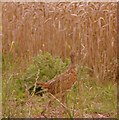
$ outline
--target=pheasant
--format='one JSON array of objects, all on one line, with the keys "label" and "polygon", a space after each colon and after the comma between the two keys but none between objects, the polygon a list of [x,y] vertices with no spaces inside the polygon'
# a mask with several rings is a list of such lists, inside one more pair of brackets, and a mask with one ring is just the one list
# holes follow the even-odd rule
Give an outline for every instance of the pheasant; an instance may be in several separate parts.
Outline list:
[{"label": "pheasant", "polygon": [[[40,90],[47,89],[47,92],[51,93],[51,94],[56,96],[56,95],[60,94],[60,95],[64,94],[67,90],[71,89],[72,85],[76,82],[77,78],[76,65],[76,54],[75,52],[71,52],[70,59],[71,57],[71,63],[67,70],[65,71],[61,74],[57,76],[51,80],[47,81],[49,82],[43,83],[37,82],[36,85],[35,95],[36,94],[40,93],[41,97],[42,96],[41,92],[37,92]],[[29,89],[30,93],[31,93],[31,92],[34,88],[35,86],[33,86]]]},{"label": "pheasant", "polygon": [[[71,57],[71,63],[66,71],[65,71],[61,74],[57,76],[51,80],[45,83],[39,83],[41,82],[34,83],[36,84],[29,89],[30,94],[33,92],[30,92],[34,90],[34,94],[40,94],[42,97],[43,89],[46,89],[49,94],[50,92],[50,96],[51,94],[54,100],[55,98],[66,110],[67,108],[64,104],[65,99],[66,95],[65,95],[68,90],[71,89],[71,88],[77,80],[76,62],[76,54],[75,52],[71,52],[70,59]],[[45,116],[44,113],[48,108],[51,104],[51,100],[52,101],[51,99],[48,103],[47,107],[45,107],[45,108],[41,113],[41,115]],[[57,99],[58,97],[62,98],[62,102],[59,101],[59,99]]]}]

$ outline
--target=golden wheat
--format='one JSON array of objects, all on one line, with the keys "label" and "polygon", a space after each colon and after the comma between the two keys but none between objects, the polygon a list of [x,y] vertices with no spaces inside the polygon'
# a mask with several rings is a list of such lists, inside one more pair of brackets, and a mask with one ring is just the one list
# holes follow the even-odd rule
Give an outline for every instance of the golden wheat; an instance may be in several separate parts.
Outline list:
[{"label": "golden wheat", "polygon": [[10,47],[12,42],[14,41],[14,45],[12,49],[13,56],[22,57],[26,57],[33,56],[39,53],[39,51],[48,51],[54,55],[58,55],[64,58],[69,55],[71,49],[77,50],[78,48],[80,51],[80,63],[87,66],[92,69],[93,75],[98,78],[103,80],[108,79],[115,80],[116,74],[116,69],[117,63],[116,59],[117,53],[117,41],[116,43],[117,35],[117,29],[116,31],[117,23],[117,3],[109,2],[110,3],[96,2],[73,2],[61,3],[63,2],[55,3],[46,3],[41,2],[37,3],[4,3],[2,8],[3,12],[2,16],[3,36],[3,52],[9,53]]}]

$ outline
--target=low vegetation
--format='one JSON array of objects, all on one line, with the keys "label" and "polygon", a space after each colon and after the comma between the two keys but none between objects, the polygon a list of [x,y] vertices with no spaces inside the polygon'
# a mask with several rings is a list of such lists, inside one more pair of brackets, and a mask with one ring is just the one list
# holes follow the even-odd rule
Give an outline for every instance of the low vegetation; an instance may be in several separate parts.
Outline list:
[{"label": "low vegetation", "polygon": [[[3,117],[17,117],[15,118],[22,117],[42,117],[41,113],[43,109],[47,104],[51,97],[48,93],[45,93],[42,97],[40,96],[32,96],[28,95],[26,90],[26,86],[28,87],[32,85],[36,80],[39,81],[45,82],[52,79],[55,76],[59,74],[66,69],[70,63],[70,59],[68,58],[64,60],[63,60],[59,57],[55,56],[55,57],[50,54],[51,53],[44,52],[33,58],[30,62],[26,60],[14,59],[15,58],[11,54],[7,55],[3,54],[2,60],[3,64],[2,88],[3,90],[2,95],[3,113]],[[46,117],[70,117],[68,118],[77,117],[83,118],[102,117],[113,117],[111,118],[117,117],[117,98],[116,100],[117,92],[117,88],[116,84],[111,82],[107,82],[106,84],[103,84],[98,80],[92,77],[90,77],[88,68],[85,66],[80,66],[80,64],[77,64],[77,82],[68,93],[66,99],[66,105],[68,109],[64,109],[60,103],[59,103],[56,99],[45,113]]]}]

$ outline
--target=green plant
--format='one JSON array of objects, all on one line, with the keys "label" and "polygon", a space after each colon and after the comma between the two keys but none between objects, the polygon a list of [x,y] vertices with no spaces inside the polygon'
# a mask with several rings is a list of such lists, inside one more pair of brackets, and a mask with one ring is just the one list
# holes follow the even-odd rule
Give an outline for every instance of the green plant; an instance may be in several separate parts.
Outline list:
[{"label": "green plant", "polygon": [[[44,82],[49,80],[53,78],[55,75],[59,74],[64,70],[65,70],[70,63],[70,59],[67,59],[63,62],[61,58],[57,57],[53,57],[50,53],[45,52],[33,58],[33,60],[32,64],[28,64],[24,70],[21,66],[20,62],[17,63],[12,61],[16,59],[9,61],[6,60],[10,60],[9,56],[4,56],[5,63],[9,63],[5,69],[3,67],[2,88],[2,93],[3,117],[33,117],[35,116],[40,117],[39,113],[41,113],[43,109],[42,105],[43,106],[47,104],[49,100],[49,98],[48,94],[43,95],[42,97],[40,96],[34,96],[26,95],[25,90],[25,85],[24,87],[25,82],[28,86],[33,85],[36,80]],[[88,74],[88,68],[86,67],[81,66],[77,65],[78,72],[77,73],[77,82],[68,93],[66,97],[67,104],[66,105],[68,109],[67,109],[65,113],[61,113],[60,110],[62,110],[61,105],[57,103],[57,101],[53,102],[51,107],[46,113],[47,117],[66,117],[71,118],[78,117],[83,118],[88,117],[99,117],[96,115],[100,114],[106,116],[112,117],[116,117],[117,115],[116,107],[117,103],[116,97],[117,95],[117,88],[116,84],[111,83],[111,82],[104,85],[99,81],[96,80],[98,79],[91,78]],[[47,77],[49,79],[44,79]],[[24,62],[23,60],[21,63]],[[50,72],[47,71],[49,70]],[[49,73],[51,72],[52,74]]]},{"label": "green plant", "polygon": [[[33,64],[30,65],[27,69],[23,77],[23,79],[27,84],[28,85],[33,85],[35,82],[37,76],[37,81],[43,82],[47,82],[47,81],[52,79],[53,78],[57,75],[59,74],[66,69],[70,62],[70,59],[67,59],[63,62],[61,58],[57,57],[53,57],[50,53],[46,52],[45,52],[41,54],[40,54],[37,56],[33,58]],[[39,70],[39,74],[38,72]]]}]

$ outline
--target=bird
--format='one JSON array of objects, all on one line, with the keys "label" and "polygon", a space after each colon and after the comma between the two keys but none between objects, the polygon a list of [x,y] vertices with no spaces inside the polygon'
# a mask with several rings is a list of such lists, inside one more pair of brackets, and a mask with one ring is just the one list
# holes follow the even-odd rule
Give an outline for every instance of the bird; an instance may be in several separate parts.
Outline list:
[{"label": "bird", "polygon": [[[29,90],[29,92],[31,95],[33,90],[34,92],[34,94],[38,95],[43,96],[44,92],[46,92],[50,93],[50,95],[54,98],[52,99],[48,102],[48,104],[45,108],[41,113],[41,115],[45,116],[46,117],[44,113],[49,107],[54,99],[58,101],[66,110],[67,108],[65,104],[64,106],[65,102],[66,99],[65,98],[68,90],[70,90],[75,83],[76,83],[77,79],[76,61],[77,55],[73,50],[70,55],[71,63],[68,67],[68,69],[64,71],[64,72],[59,75],[56,76],[52,79],[47,82],[44,83],[38,82],[35,83],[34,86],[32,86]],[[61,101],[59,101],[59,96],[61,99]]]},{"label": "bird", "polygon": [[[71,90],[71,88],[77,80],[77,76],[76,65],[76,54],[73,50],[70,55],[71,63],[68,67],[68,69],[64,71],[64,72],[59,75],[54,77],[53,79],[48,81],[48,82],[43,83],[39,82],[35,83],[36,85],[36,88],[34,94],[36,94],[42,96],[43,92],[42,91],[43,89],[47,90],[47,92],[51,94],[56,96],[59,95],[60,95],[60,96],[65,94],[70,88]],[[35,85],[33,86],[29,89],[31,95],[31,91],[33,91],[33,90],[35,86]]]}]

